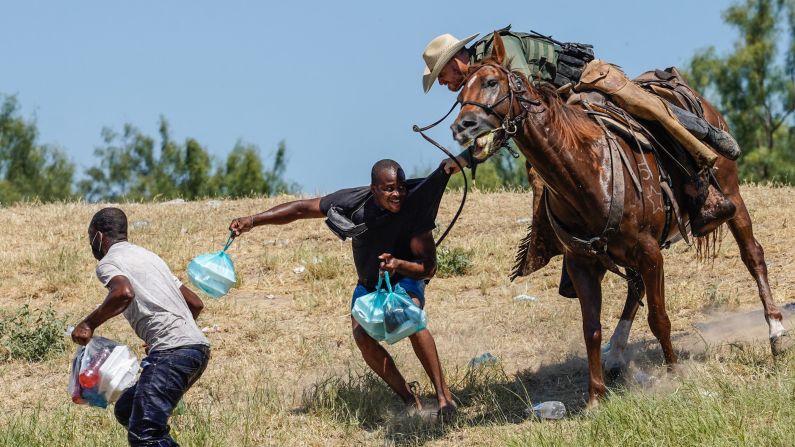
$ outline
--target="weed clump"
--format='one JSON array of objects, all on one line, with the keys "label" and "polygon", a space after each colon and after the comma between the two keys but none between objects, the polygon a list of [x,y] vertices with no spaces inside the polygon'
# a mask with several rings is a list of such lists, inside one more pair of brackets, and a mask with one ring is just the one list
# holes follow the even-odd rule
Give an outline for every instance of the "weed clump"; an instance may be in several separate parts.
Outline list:
[{"label": "weed clump", "polygon": [[472,258],[474,255],[474,251],[457,247],[451,248],[441,248],[437,253],[437,276],[442,277],[462,276],[469,273],[473,265]]},{"label": "weed clump", "polygon": [[0,316],[0,361],[21,360],[32,362],[40,362],[46,360],[50,355],[64,351],[63,329],[66,322],[56,314],[55,310],[51,307],[41,310],[31,310],[27,304],[10,315]]}]

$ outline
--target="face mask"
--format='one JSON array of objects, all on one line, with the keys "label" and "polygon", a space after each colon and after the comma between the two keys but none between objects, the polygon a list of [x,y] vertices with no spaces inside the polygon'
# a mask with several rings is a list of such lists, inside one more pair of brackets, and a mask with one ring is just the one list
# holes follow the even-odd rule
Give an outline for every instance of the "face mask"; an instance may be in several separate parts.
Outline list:
[{"label": "face mask", "polygon": [[[97,231],[94,235],[90,243],[92,253],[96,260],[100,260],[104,257],[104,253],[102,251],[102,241],[104,236],[101,232]],[[97,235],[99,235],[98,244],[93,243],[97,240]]]}]

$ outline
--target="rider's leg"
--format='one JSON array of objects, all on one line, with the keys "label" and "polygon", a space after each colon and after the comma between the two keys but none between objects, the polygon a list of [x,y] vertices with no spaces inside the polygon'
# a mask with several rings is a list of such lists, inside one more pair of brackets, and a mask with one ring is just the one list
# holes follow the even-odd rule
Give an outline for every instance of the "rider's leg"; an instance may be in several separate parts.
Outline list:
[{"label": "rider's leg", "polygon": [[586,65],[582,78],[574,89],[580,91],[596,90],[610,95],[613,101],[635,117],[645,120],[658,122],[684,148],[690,153],[700,171],[690,179],[690,184],[686,185],[685,192],[692,233],[696,236],[704,236],[732,217],[736,209],[733,203],[710,183],[710,171],[719,156],[693,135],[678,121],[665,100],[648,92],[629,80],[621,70],[614,66],[601,61],[595,60]]},{"label": "rider's leg", "polygon": [[735,139],[727,132],[713,126],[704,119],[690,112],[675,105],[669,103],[668,105],[677,120],[684,127],[697,138],[707,144],[725,157],[731,160],[736,160],[740,154],[740,149]]}]

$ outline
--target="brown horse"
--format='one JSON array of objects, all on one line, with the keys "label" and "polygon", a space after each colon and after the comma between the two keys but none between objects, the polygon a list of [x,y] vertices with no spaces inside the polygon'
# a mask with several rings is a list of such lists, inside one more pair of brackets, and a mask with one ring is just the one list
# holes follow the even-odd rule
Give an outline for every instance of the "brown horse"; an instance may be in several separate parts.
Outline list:
[{"label": "brown horse", "polygon": [[[665,310],[663,262],[660,242],[673,239],[679,231],[677,225],[667,225],[660,171],[654,156],[648,152],[633,150],[634,144],[607,132],[580,108],[565,104],[551,85],[545,84],[535,87],[519,75],[507,71],[503,66],[505,51],[501,38],[495,33],[492,57],[471,68],[459,98],[461,110],[452,127],[454,138],[462,145],[474,144],[474,158],[484,160],[494,153],[507,138],[512,137],[545,185],[545,209],[558,227],[557,235],[565,255],[564,262],[580,302],[589,367],[589,407],[595,406],[605,390],[601,360],[601,281],[608,268],[616,272],[617,266],[626,267],[630,286],[624,311],[611,343],[609,356],[618,364],[641,298],[647,295],[649,327],[660,343],[666,363],[671,367],[677,360],[671,343],[670,322]],[[781,313],[772,300],[762,248],[753,236],[750,218],[739,192],[736,164],[723,158],[718,165],[718,180],[724,192],[737,206],[737,214],[728,224],[740,248],[742,259],[756,280],[770,330],[775,355],[783,348],[780,341],[784,333]],[[726,127],[718,112],[704,101],[708,121]],[[682,178],[674,178],[675,189],[681,190]],[[635,161],[622,164],[622,158]]]}]

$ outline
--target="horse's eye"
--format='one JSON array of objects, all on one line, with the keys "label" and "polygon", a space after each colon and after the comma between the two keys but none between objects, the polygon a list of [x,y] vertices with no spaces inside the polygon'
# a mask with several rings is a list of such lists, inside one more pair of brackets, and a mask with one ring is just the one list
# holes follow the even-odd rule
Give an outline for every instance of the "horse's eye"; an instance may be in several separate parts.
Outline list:
[{"label": "horse's eye", "polygon": [[494,79],[492,79],[487,81],[487,87],[492,88],[497,86],[498,85],[498,81]]}]

